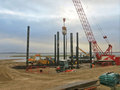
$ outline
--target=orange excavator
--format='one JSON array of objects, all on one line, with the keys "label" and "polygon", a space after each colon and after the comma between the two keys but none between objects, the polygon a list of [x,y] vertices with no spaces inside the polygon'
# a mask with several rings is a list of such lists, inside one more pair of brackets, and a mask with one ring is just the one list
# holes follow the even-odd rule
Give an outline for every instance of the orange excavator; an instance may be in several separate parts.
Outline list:
[{"label": "orange excavator", "polygon": [[37,54],[33,56],[29,59],[28,58],[29,63],[33,64],[36,63],[38,65],[45,65],[54,64],[54,60],[52,60],[52,58],[48,56],[44,59],[42,59],[40,54]]},{"label": "orange excavator", "polygon": [[28,60],[28,61],[33,63],[37,61],[36,57],[37,59],[38,57],[40,61],[41,57],[40,54],[35,54],[37,55],[31,56]]}]

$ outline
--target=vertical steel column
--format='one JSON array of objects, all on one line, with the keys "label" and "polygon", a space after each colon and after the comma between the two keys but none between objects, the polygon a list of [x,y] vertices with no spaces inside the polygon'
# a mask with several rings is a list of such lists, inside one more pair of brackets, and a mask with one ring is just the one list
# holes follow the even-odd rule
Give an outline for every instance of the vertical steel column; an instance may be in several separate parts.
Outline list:
[{"label": "vertical steel column", "polygon": [[78,52],[79,46],[79,42],[78,31],[76,34],[76,43],[77,41],[76,45],[77,43],[76,52],[76,58],[77,64],[77,68],[79,68],[79,50]]},{"label": "vertical steel column", "polygon": [[65,48],[66,48],[65,45],[65,35],[63,35],[63,41],[64,39],[63,44],[63,49],[64,59],[65,61],[66,55],[65,51],[66,53]]},{"label": "vertical steel column", "polygon": [[73,35],[74,34],[70,33],[70,41],[71,45],[70,43],[71,51],[71,70],[73,67]]},{"label": "vertical steel column", "polygon": [[66,35],[66,60],[67,58],[67,33]]},{"label": "vertical steel column", "polygon": [[59,65],[59,32],[57,32],[57,65]]},{"label": "vertical steel column", "polygon": [[92,44],[93,43],[89,42],[89,47],[90,59],[90,68],[92,64]]},{"label": "vertical steel column", "polygon": [[29,37],[30,33],[29,35],[30,31],[30,26],[28,26],[27,29],[27,46],[26,59],[26,67],[28,67],[28,63],[29,55]]},{"label": "vertical steel column", "polygon": [[67,27],[66,29],[65,24],[66,18],[63,18],[63,25],[62,29],[63,39],[63,57],[65,61],[66,57],[66,51],[65,40],[65,36],[67,33]]},{"label": "vertical steel column", "polygon": [[56,66],[56,35],[54,35],[54,60]]}]

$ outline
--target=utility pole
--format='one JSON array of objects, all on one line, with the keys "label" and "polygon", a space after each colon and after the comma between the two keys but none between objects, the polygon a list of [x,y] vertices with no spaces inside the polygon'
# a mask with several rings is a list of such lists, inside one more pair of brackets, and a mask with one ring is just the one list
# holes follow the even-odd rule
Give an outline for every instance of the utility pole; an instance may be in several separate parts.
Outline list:
[{"label": "utility pole", "polygon": [[65,42],[65,37],[67,33],[67,30],[65,26],[65,20],[67,19],[63,18],[63,25],[62,29],[63,39],[63,52],[64,56],[63,54],[64,58],[65,61],[66,56],[66,50],[65,52],[66,48],[65,45],[66,47]]},{"label": "utility pole", "polygon": [[27,29],[27,46],[26,59],[26,67],[28,67],[28,63],[29,55],[29,42],[30,30],[30,26],[28,26]]}]

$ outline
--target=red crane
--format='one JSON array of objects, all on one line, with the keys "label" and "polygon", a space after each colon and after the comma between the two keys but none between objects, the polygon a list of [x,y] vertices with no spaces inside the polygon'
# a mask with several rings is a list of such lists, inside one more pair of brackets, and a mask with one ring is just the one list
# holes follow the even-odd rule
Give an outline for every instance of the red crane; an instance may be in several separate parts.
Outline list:
[{"label": "red crane", "polygon": [[[83,8],[80,0],[72,0],[73,2],[79,17],[81,23],[86,35],[89,42],[92,42],[92,47],[93,51],[95,54],[97,58],[97,60],[99,60],[103,57],[101,56],[108,56],[107,59],[108,57],[111,58],[113,61],[112,49],[112,45],[110,44],[108,44],[108,47],[106,51],[104,52],[103,52],[97,43],[97,41],[96,41],[94,36],[90,25],[87,18]],[[105,39],[107,39],[107,36],[102,37]]]}]

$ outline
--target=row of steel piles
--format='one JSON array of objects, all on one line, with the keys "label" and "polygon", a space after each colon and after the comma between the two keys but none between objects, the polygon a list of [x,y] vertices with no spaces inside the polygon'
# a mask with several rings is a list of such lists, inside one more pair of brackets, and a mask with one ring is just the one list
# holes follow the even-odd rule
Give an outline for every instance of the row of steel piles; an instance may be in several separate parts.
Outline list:
[{"label": "row of steel piles", "polygon": [[[57,35],[54,35],[54,55],[55,65],[59,65],[59,53],[60,55],[59,50],[59,32],[57,32]],[[79,60],[80,62],[79,57],[79,36],[77,32],[76,34],[76,56],[77,66],[76,67],[77,69],[80,68],[79,64],[80,64]],[[72,70],[74,66],[73,67],[74,63],[73,65],[73,33],[70,33],[70,49],[71,57],[71,61],[70,63],[71,65]],[[91,61],[90,65],[92,62],[92,46],[90,41],[89,44],[89,49],[90,53],[89,51],[90,55],[90,63]],[[67,51],[66,50],[66,52],[67,52]]]},{"label": "row of steel piles", "polygon": [[[54,56],[55,64],[58,65],[59,65],[59,32],[57,32],[57,35],[54,35]],[[71,52],[71,68],[73,68],[73,33],[70,33],[70,46],[71,50],[70,48]],[[79,52],[78,49],[79,51],[78,47],[79,49],[78,45],[79,46],[78,33],[76,35],[77,40],[76,38],[77,44],[76,49],[76,53],[77,59],[76,57],[77,61],[77,68],[79,68],[79,59],[78,61],[79,57],[78,59],[79,55],[78,56]],[[66,50],[66,52],[67,52],[67,51]],[[64,56],[65,56],[65,55],[64,54]]]},{"label": "row of steel piles", "polygon": [[[77,67],[76,67],[78,70],[79,66],[79,62],[80,64],[79,59],[79,37],[77,32],[76,35],[76,55]],[[70,48],[71,52],[71,69],[73,69],[73,61],[74,63],[73,58],[73,33],[70,33],[70,46],[71,50]]]},{"label": "row of steel piles", "polygon": [[[54,55],[55,65],[59,65],[59,32],[57,32],[57,37],[55,34],[54,39],[55,37],[54,42],[55,42],[54,47],[55,45],[54,50]],[[30,26],[28,26],[27,29],[27,43],[26,56],[26,67],[28,67],[28,66],[29,62],[28,64],[29,54],[29,44],[30,30]],[[77,64],[77,68],[79,68],[79,37],[77,32],[76,35],[76,56]],[[73,33],[70,33],[70,44],[71,50],[70,48],[71,52],[71,68],[73,68]],[[92,47],[91,42],[89,43],[90,49],[89,47],[90,51],[90,61],[92,64]],[[57,47],[57,51],[56,49]]]}]

